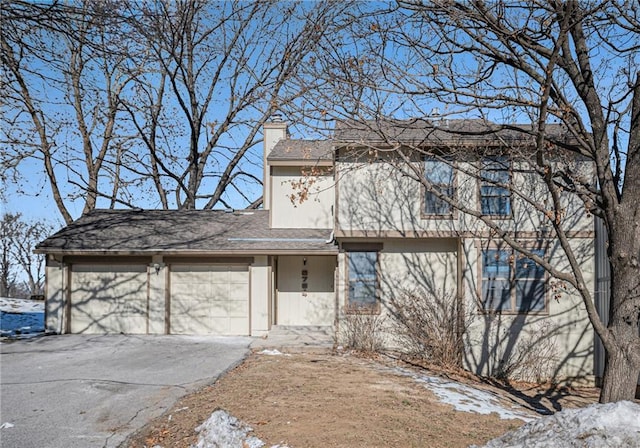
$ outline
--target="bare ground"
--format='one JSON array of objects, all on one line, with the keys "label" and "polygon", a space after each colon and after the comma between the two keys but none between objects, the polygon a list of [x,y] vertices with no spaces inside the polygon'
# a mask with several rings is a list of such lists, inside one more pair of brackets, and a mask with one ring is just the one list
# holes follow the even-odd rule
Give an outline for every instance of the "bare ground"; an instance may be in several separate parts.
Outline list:
[{"label": "bare ground", "polygon": [[[293,448],[360,447],[466,447],[471,444],[481,444],[523,424],[522,420],[502,420],[496,415],[483,415],[455,411],[452,406],[441,403],[430,391],[407,376],[400,376],[384,366],[398,364],[389,358],[373,360],[347,354],[315,353],[302,353],[283,356],[269,356],[256,353],[248,357],[245,361],[214,384],[184,398],[162,416],[151,422],[124,445],[129,448],[172,447],[188,447],[197,441],[196,427],[205,421],[215,409],[223,409],[252,427],[255,435],[268,445],[285,444]],[[432,375],[447,376],[461,382],[499,393],[507,407],[516,404],[555,411],[567,407],[584,406],[597,401],[597,389],[546,389],[523,385],[508,388],[484,383],[469,375],[430,371]]]}]

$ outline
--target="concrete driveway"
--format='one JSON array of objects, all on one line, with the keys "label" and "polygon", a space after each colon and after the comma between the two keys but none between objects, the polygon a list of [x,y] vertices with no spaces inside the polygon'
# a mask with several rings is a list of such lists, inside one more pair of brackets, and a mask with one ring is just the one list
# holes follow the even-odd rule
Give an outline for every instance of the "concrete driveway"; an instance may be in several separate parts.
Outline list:
[{"label": "concrete driveway", "polygon": [[1,390],[0,421],[0,447],[66,448],[117,447],[130,434],[164,411],[180,397],[215,380],[218,376],[241,361],[249,350],[250,338],[195,337],[185,336],[63,335],[0,343],[0,378]]}]

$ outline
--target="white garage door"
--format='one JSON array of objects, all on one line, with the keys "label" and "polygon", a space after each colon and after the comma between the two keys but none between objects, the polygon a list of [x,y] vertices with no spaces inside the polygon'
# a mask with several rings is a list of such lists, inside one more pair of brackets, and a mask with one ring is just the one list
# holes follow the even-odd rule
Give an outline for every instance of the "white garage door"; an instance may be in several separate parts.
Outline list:
[{"label": "white garage door", "polygon": [[143,334],[147,332],[147,270],[145,265],[104,265],[72,264],[71,285],[71,333],[114,333]]},{"label": "white garage door", "polygon": [[170,329],[172,334],[206,334],[229,335],[249,335],[249,275],[247,266],[191,265],[172,265],[170,280]]}]

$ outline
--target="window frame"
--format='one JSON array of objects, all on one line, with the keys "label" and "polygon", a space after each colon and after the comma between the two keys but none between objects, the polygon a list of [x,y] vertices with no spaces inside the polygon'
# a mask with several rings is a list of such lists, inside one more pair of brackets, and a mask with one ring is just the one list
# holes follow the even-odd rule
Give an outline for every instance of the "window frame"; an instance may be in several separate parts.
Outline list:
[{"label": "window frame", "polygon": [[[503,155],[489,155],[481,157],[479,164],[478,189],[478,209],[483,216],[495,219],[509,219],[513,217],[513,202],[512,198],[513,172],[513,162],[510,157]],[[505,198],[508,209],[505,213],[489,213],[496,210],[484,210],[485,199],[498,199]],[[497,186],[499,179],[493,180],[490,173],[500,173],[505,172],[507,176],[507,187]],[[486,167],[487,164],[494,163],[502,164],[504,160],[504,169],[490,169]],[[493,189],[497,191],[504,190],[507,194],[501,194],[497,193],[491,194],[483,194],[485,188]]]},{"label": "window frame", "polygon": [[[345,250],[346,263],[345,264],[345,301],[344,310],[346,314],[381,314],[380,281],[380,270],[379,266],[380,260],[380,249],[372,248],[356,248]],[[359,306],[351,303],[351,254],[357,254],[366,253],[375,254],[374,269],[375,278],[373,279],[374,283],[373,289],[375,296],[372,304]]]},{"label": "window frame", "polygon": [[[529,260],[534,263],[530,258],[508,246],[491,245],[482,247],[478,246],[478,280],[477,292],[479,299],[479,312],[483,314],[528,315],[549,315],[548,295],[549,291],[548,283],[549,277],[548,272],[538,265],[534,267],[534,276],[520,277],[518,269],[518,263],[523,260]],[[485,295],[485,281],[490,278],[487,274],[485,265],[486,255],[490,251],[505,254],[508,268],[507,277],[496,276],[492,279],[507,282],[508,290],[509,307],[505,309],[494,307],[487,307],[487,301]],[[534,281],[534,288],[542,287],[540,296],[531,300],[528,308],[524,309],[518,306],[519,298],[520,284]],[[546,249],[538,245],[529,250],[541,256],[545,255]],[[542,305],[539,307],[531,307],[537,303]]]},{"label": "window frame", "polygon": [[[436,197],[433,193],[429,191],[425,185],[422,185],[421,208],[421,218],[426,219],[455,219],[457,210],[454,206],[443,201]],[[457,167],[456,163],[452,158],[445,156],[442,157],[434,155],[426,155],[421,158],[423,178],[427,179],[427,162],[436,162],[444,165],[451,169],[451,180],[448,184],[431,182],[437,188],[450,189],[452,194],[448,195],[454,201],[457,194]],[[450,209],[444,213],[438,213],[427,211],[427,198],[432,194],[436,203],[443,202]]]}]

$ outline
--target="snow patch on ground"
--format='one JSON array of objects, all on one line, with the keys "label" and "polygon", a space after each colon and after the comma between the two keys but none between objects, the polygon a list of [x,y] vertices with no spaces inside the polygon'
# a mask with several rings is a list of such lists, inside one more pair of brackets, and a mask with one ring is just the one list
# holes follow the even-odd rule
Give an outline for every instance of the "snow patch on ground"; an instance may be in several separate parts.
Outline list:
[{"label": "snow patch on ground", "polygon": [[487,443],[483,448],[554,448],[558,447],[569,448],[625,448],[640,447],[640,405],[627,401],[604,404],[594,404],[581,409],[568,409],[527,424],[519,429],[508,433]]},{"label": "snow patch on ground", "polygon": [[[265,446],[264,442],[254,436],[250,436],[251,428],[233,416],[222,410],[216,410],[211,415],[208,420],[196,428],[199,435],[197,444],[190,448],[261,448]],[[270,448],[287,448],[283,445],[275,445]]]},{"label": "snow patch on ground", "polygon": [[282,356],[283,354],[283,353],[276,349],[265,349],[259,352],[259,354],[261,354],[271,356]]},{"label": "snow patch on ground", "polygon": [[519,419],[526,422],[531,422],[538,417],[528,413],[521,407],[514,404],[510,410],[500,402],[498,395],[491,392],[478,389],[452,381],[428,375],[420,374],[404,369],[396,368],[394,370],[402,375],[409,376],[419,383],[433,392],[443,403],[452,405],[455,410],[459,411],[482,414],[488,414],[495,413],[502,419]]},{"label": "snow patch on ground", "polygon": [[8,337],[12,338],[17,337],[33,336],[44,332],[44,302],[24,299],[20,299],[0,297],[0,337]]},{"label": "snow patch on ground", "polygon": [[498,414],[501,419],[520,419],[526,422],[534,421],[536,417],[521,411],[519,406],[516,406],[512,409],[505,408],[500,402],[495,394],[468,386],[434,377],[420,375],[416,375],[414,379],[429,389],[444,403],[452,405],[456,410],[466,412],[474,412],[480,414],[489,414],[494,413]]}]

